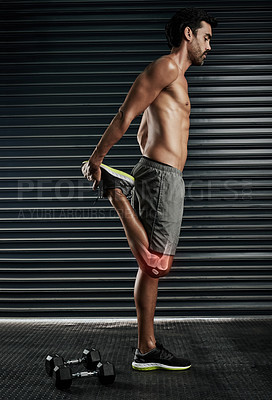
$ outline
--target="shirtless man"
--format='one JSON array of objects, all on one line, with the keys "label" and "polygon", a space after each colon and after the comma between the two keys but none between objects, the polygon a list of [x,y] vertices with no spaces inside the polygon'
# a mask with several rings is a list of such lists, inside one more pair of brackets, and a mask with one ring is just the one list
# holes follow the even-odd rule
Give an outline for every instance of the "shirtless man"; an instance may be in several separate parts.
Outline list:
[{"label": "shirtless man", "polygon": [[[212,34],[212,28],[216,27],[217,21],[201,9],[192,8],[190,9],[180,9],[167,24],[165,28],[170,54],[161,57],[149,64],[135,80],[118,112],[109,125],[88,161],[83,163],[82,173],[88,180],[92,180],[94,190],[103,182],[103,197],[107,197],[117,212],[123,225],[130,248],[139,265],[134,291],[138,325],[138,344],[132,364],[133,369],[146,370],[161,368],[171,370],[185,370],[191,366],[190,361],[175,356],[156,341],[154,331],[154,318],[159,278],[169,273],[178,242],[182,218],[185,189],[182,173],[186,161],[190,119],[190,105],[187,80],[184,75],[190,65],[203,66],[207,53],[211,50],[210,41]],[[119,141],[135,118],[143,113],[137,137],[143,157],[133,169],[132,176],[104,165],[102,161],[113,145]],[[132,193],[132,206],[127,197]]]}]

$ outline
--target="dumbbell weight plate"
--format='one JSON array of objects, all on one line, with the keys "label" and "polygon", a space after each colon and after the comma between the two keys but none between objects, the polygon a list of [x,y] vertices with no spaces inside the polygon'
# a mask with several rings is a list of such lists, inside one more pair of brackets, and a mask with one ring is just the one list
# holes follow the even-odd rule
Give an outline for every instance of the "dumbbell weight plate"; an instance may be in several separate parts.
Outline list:
[{"label": "dumbbell weight plate", "polygon": [[52,377],[55,384],[56,388],[61,389],[69,389],[72,384],[72,371],[70,367],[67,367],[63,365],[59,366],[57,366],[54,368]]},{"label": "dumbbell weight plate", "polygon": [[53,371],[55,367],[55,366],[59,366],[64,365],[64,361],[63,357],[62,357],[57,354],[51,355],[50,354],[46,357],[45,362],[45,369],[47,374],[51,377],[52,377]]},{"label": "dumbbell weight plate", "polygon": [[109,362],[103,363],[105,364],[99,363],[97,366],[98,376],[101,383],[105,385],[111,384],[114,382],[116,375],[115,368],[113,364]]},{"label": "dumbbell weight plate", "polygon": [[84,358],[83,364],[86,369],[90,371],[94,371],[101,360],[100,352],[99,351],[94,349],[95,348],[91,348],[91,350],[88,349],[84,349],[82,356],[83,360]]}]

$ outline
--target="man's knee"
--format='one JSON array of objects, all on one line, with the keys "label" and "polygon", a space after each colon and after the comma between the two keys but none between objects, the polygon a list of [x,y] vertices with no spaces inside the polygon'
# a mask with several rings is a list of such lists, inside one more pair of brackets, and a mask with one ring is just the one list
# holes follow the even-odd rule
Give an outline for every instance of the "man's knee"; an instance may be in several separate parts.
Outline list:
[{"label": "man's knee", "polygon": [[141,270],[151,277],[157,279],[165,276],[170,272],[172,265],[173,260],[173,256],[160,255],[162,256],[160,257],[167,257],[167,258],[163,260],[163,264],[157,263],[149,262],[144,261],[144,262],[139,263]]}]

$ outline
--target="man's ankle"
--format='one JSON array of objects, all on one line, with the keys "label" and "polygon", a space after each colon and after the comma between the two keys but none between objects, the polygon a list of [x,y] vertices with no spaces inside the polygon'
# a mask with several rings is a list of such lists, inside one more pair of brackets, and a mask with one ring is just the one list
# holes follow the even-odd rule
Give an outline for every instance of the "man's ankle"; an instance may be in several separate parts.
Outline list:
[{"label": "man's ankle", "polygon": [[155,346],[151,347],[148,348],[144,347],[139,348],[139,350],[141,354],[145,354],[149,352],[155,348],[157,347]]},{"label": "man's ankle", "polygon": [[139,344],[138,348],[142,355],[143,354],[148,353],[150,351],[155,348],[156,348],[155,340],[151,340],[147,342],[139,343]]}]

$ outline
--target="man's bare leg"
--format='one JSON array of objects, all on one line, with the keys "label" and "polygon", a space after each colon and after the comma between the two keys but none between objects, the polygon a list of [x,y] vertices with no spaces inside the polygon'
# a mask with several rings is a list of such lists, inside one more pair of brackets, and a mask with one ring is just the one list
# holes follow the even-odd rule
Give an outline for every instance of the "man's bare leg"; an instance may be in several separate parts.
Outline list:
[{"label": "man's bare leg", "polygon": [[[151,268],[150,261],[158,264],[158,259],[161,260],[158,254],[153,254],[148,252],[149,241],[145,229],[127,199],[119,189],[111,189],[108,193],[110,202],[118,213],[124,228],[131,249],[140,267],[137,274],[134,290],[134,296],[137,313],[138,325],[138,347],[141,353],[146,353],[156,346],[156,342],[154,332],[154,317],[156,305],[158,288],[158,282],[157,275],[153,278],[143,271],[147,268]],[[162,275],[166,275],[170,270],[174,256],[164,256],[164,262]],[[145,265],[148,260],[149,265]]]},{"label": "man's bare leg", "polygon": [[156,343],[154,331],[154,317],[157,299],[158,283],[159,280],[152,278],[146,274],[139,268],[136,279],[135,283],[134,292],[134,296],[137,313],[138,327],[138,347],[141,353],[143,354],[149,351],[153,348],[156,347]]},{"label": "man's bare leg", "polygon": [[138,263],[141,269],[153,278],[158,278],[167,275],[170,270],[173,260],[173,256],[168,255],[149,250],[149,242],[146,231],[127,198],[124,195],[120,189],[108,189],[108,198],[111,203],[117,212],[123,225],[130,248]]}]

